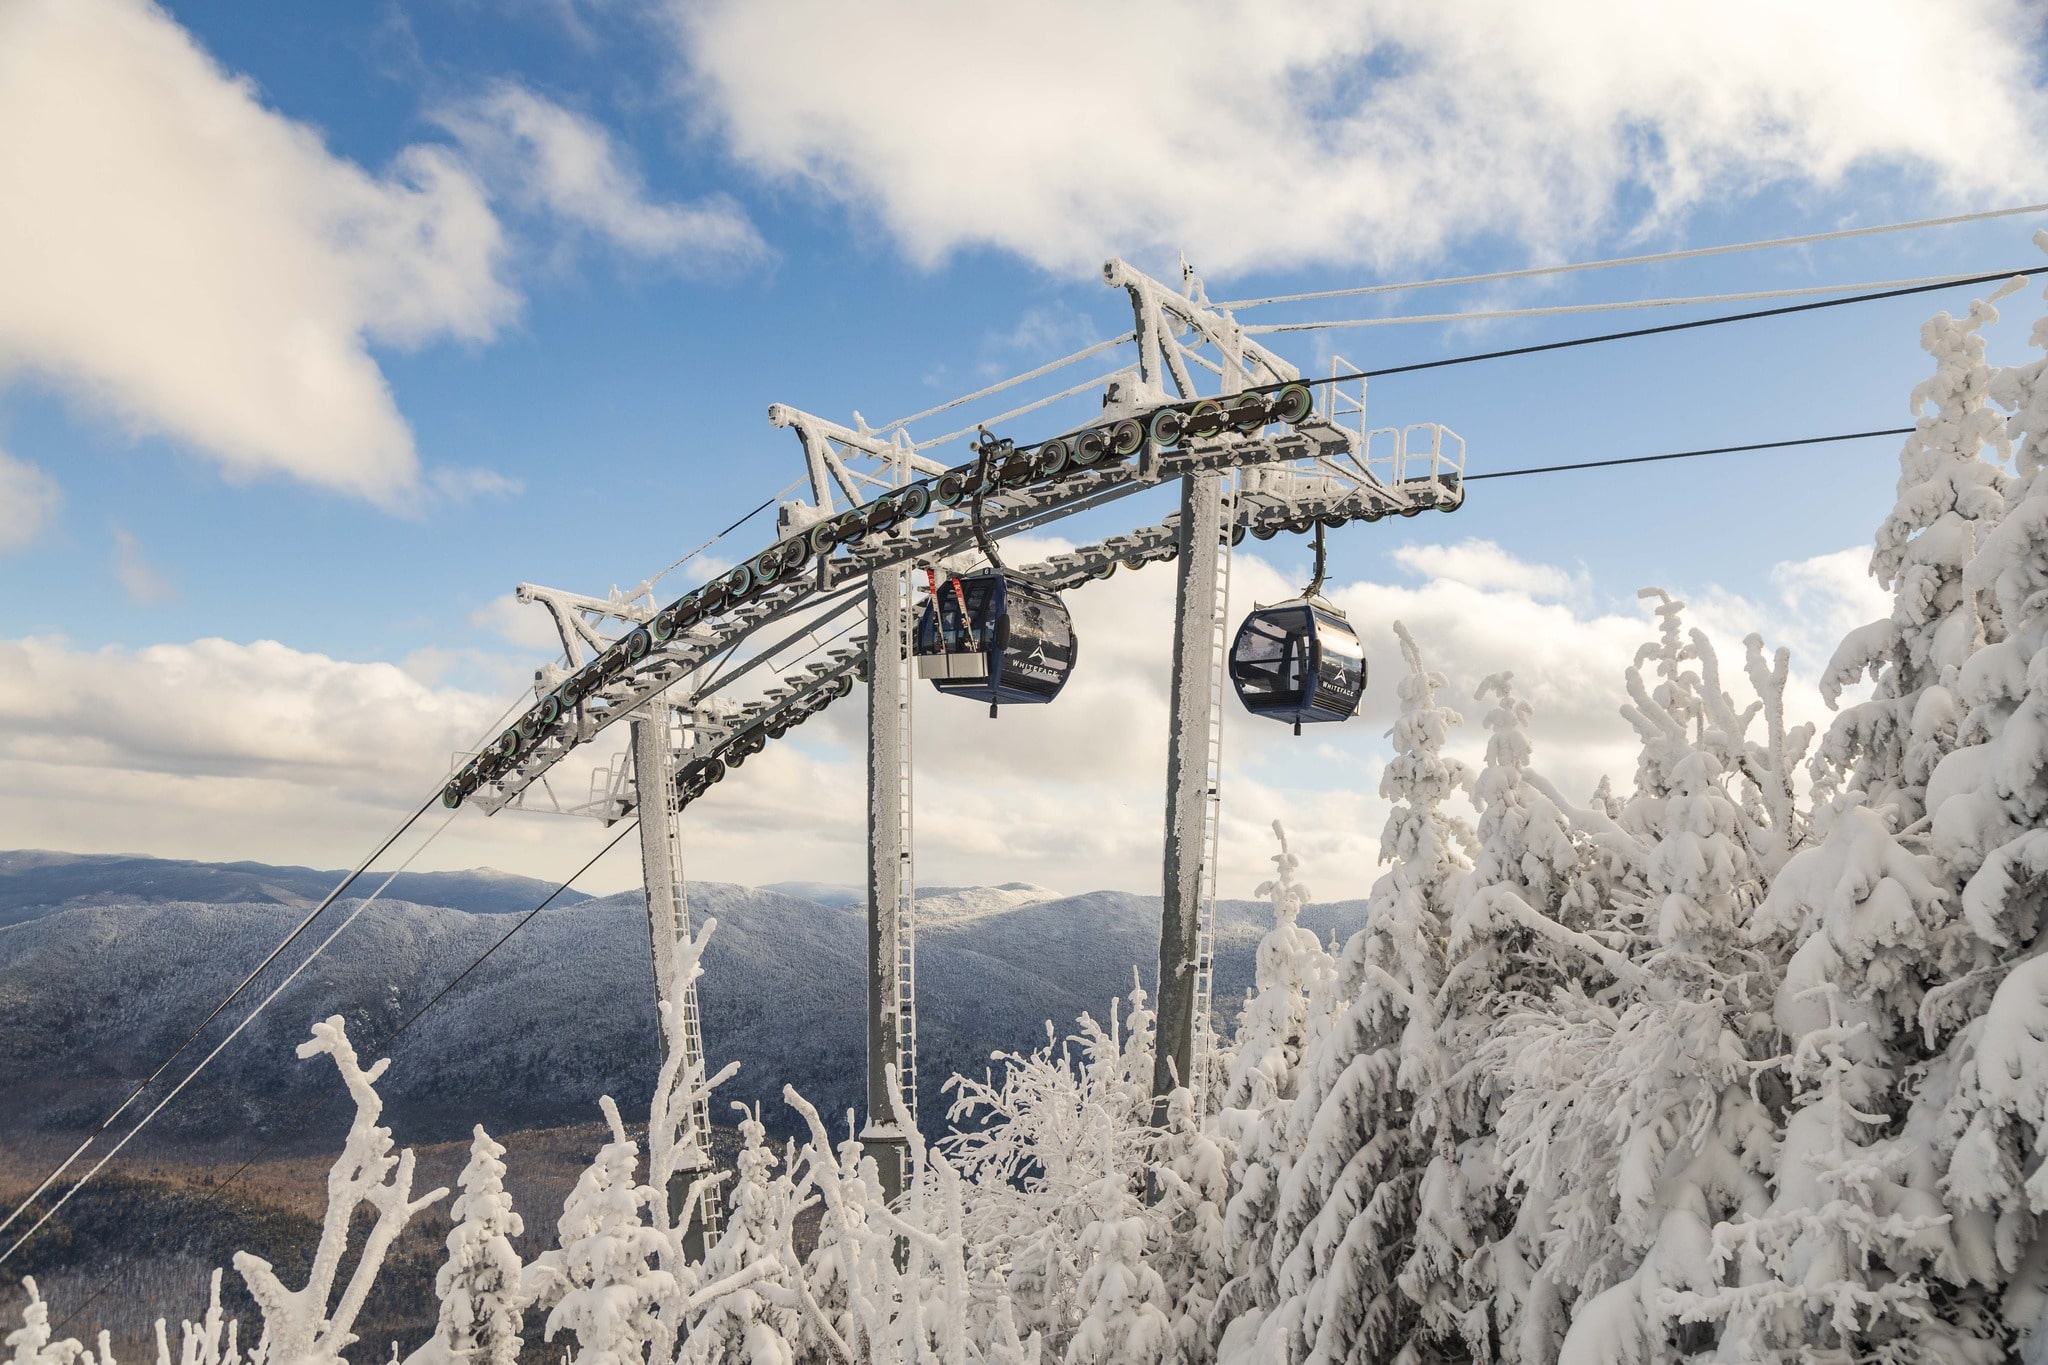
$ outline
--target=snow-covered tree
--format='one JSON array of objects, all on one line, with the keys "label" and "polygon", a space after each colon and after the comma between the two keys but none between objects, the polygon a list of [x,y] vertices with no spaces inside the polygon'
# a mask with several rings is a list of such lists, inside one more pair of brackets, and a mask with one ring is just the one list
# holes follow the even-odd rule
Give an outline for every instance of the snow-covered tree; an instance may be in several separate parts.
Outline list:
[{"label": "snow-covered tree", "polygon": [[1556,803],[1530,779],[1532,751],[1526,731],[1532,708],[1515,694],[1511,672],[1482,679],[1474,699],[1495,701],[1484,720],[1489,732],[1484,765],[1473,782],[1478,851],[1456,894],[1444,977],[1436,992],[1437,1045],[1446,1059],[1446,1085],[1434,1115],[1431,1154],[1424,1175],[1413,1252],[1402,1272],[1402,1290],[1421,1305],[1430,1330],[1441,1343],[1460,1343],[1474,1358],[1521,1360],[1523,1343],[1508,1329],[1529,1300],[1552,1303],[1556,1295],[1540,1268],[1542,1228],[1516,1225],[1515,1207],[1494,1147],[1499,1105],[1498,1076],[1479,1061],[1503,1011],[1567,979],[1578,959],[1568,951],[1562,969],[1550,942],[1534,926],[1585,924],[1596,912],[1586,874],[1588,857]]},{"label": "snow-covered tree", "polygon": [[765,1128],[753,1113],[736,1104],[742,1115],[741,1140],[725,1228],[705,1257],[703,1274],[722,1289],[703,1296],[686,1325],[679,1361],[686,1365],[743,1359],[754,1365],[792,1365],[799,1332],[800,1297],[787,1283],[796,1266],[791,1233],[800,1202],[786,1173],[777,1173],[777,1156],[765,1143]]},{"label": "snow-covered tree", "polygon": [[1398,687],[1401,709],[1380,791],[1393,805],[1382,836],[1381,857],[1390,866],[1369,894],[1366,925],[1346,944],[1336,987],[1340,1013],[1303,1069],[1285,1140],[1292,1157],[1279,1184],[1271,1243],[1273,1301],[1249,1306],[1221,1348],[1225,1358],[1304,1359],[1390,1358],[1414,1345],[1421,1326],[1416,1304],[1397,1283],[1413,1239],[1423,1175],[1449,1074],[1437,1037],[1436,997],[1444,976],[1443,947],[1472,832],[1440,807],[1468,782],[1465,767],[1441,752],[1458,715],[1437,701],[1448,680],[1426,667],[1406,625],[1395,624],[1408,670]]},{"label": "snow-covered tree", "polygon": [[[1625,859],[1634,870],[1604,925],[1584,931],[1524,915],[1555,947],[1575,949],[1583,963],[1579,977],[1508,1018],[1487,1051],[1505,1086],[1497,1141],[1502,1163],[1519,1190],[1518,1228],[1545,1229],[1539,1287],[1513,1326],[1518,1358],[1546,1359],[1556,1325],[1570,1318],[1558,1357],[1575,1365],[1662,1358],[1715,1341],[1725,1273],[1713,1239],[1717,1225],[1764,1211],[1776,1133],[1772,1106],[1760,1098],[1756,1079],[1779,1055],[1768,1003],[1778,974],[1751,940],[1753,913],[1768,884],[1770,862],[1793,835],[1788,789],[1779,785],[1803,739],[1774,719],[1754,753],[1746,732],[1757,715],[1772,710],[1786,670],[1762,666],[1760,644],[1751,642],[1752,677],[1767,695],[1741,712],[1720,688],[1717,658],[1705,636],[1683,630],[1683,606],[1658,589],[1646,590],[1658,602],[1659,634],[1628,669],[1625,715],[1642,739],[1635,790],[1611,818],[1593,813],[1590,828],[1619,831],[1634,844]],[[1562,1315],[1552,1293],[1579,1297]]]},{"label": "snow-covered tree", "polygon": [[1050,1348],[1065,1351],[1081,1281],[1097,1252],[1082,1240],[1094,1217],[1091,1192],[1107,1177],[1140,1192],[1146,1188],[1153,1135],[1149,1128],[1154,1020],[1143,989],[1134,987],[1127,1012],[1112,1007],[1106,1026],[1084,1013],[1071,1037],[1058,1041],[1048,1025],[1046,1045],[1028,1054],[1006,1053],[994,1057],[1003,1069],[979,1079],[957,1075],[946,1083],[955,1096],[949,1113],[957,1128],[938,1144],[947,1161],[965,1182],[965,1234],[1012,1303],[1020,1329],[1041,1333]]},{"label": "snow-covered tree", "polygon": [[576,1336],[575,1365],[617,1365],[644,1360],[647,1344],[661,1333],[660,1307],[678,1291],[674,1275],[653,1264],[666,1242],[647,1214],[662,1194],[637,1182],[638,1146],[627,1134],[615,1104],[606,1096],[599,1102],[612,1134],[570,1192],[558,1222],[559,1246],[541,1254],[524,1272],[521,1291],[532,1303],[549,1309],[542,1333],[549,1342],[564,1328]]},{"label": "snow-covered tree", "polygon": [[109,1344],[109,1333],[100,1333],[100,1351],[96,1361],[94,1353],[75,1339],[55,1337],[49,1321],[49,1305],[42,1299],[34,1277],[23,1277],[27,1299],[22,1309],[23,1325],[4,1338],[4,1345],[11,1350],[11,1365],[116,1365]]},{"label": "snow-covered tree", "polygon": [[519,1352],[526,1299],[521,1287],[522,1262],[511,1240],[523,1234],[523,1223],[503,1185],[505,1149],[479,1125],[474,1130],[470,1158],[457,1183],[462,1191],[450,1208],[454,1224],[446,1238],[447,1257],[435,1280],[440,1310],[435,1334],[407,1359],[406,1365],[515,1365]]},{"label": "snow-covered tree", "polygon": [[[342,1153],[327,1177],[328,1203],[306,1284],[297,1291],[286,1289],[267,1260],[239,1251],[233,1260],[263,1315],[264,1327],[255,1355],[268,1365],[338,1365],[345,1349],[357,1339],[351,1329],[393,1242],[418,1211],[449,1194],[441,1187],[416,1200],[410,1197],[415,1158],[410,1148],[394,1155],[391,1130],[376,1123],[383,1106],[374,1084],[390,1065],[388,1057],[362,1068],[339,1014],[313,1025],[313,1037],[296,1050],[301,1059],[324,1054],[332,1058],[357,1107]],[[355,1212],[366,1205],[375,1218],[358,1251],[353,1271],[337,1298],[335,1290]]]},{"label": "snow-covered tree", "polygon": [[1924,814],[1927,783],[1937,763],[1959,743],[1962,716],[1955,693],[1964,665],[1984,643],[2002,638],[2006,629],[1991,593],[1965,580],[1965,569],[2004,514],[2006,475],[1979,456],[1987,444],[2002,454],[2008,449],[2005,424],[1988,403],[1995,371],[1986,361],[1982,327],[1997,319],[1993,297],[1974,302],[1962,320],[1941,312],[1922,326],[1921,345],[1935,360],[1935,373],[1914,389],[1909,402],[1917,425],[1901,451],[1897,504],[1878,530],[1870,570],[1895,597],[1891,616],[1849,632],[1829,663],[1822,681],[1822,697],[1833,707],[1843,688],[1868,675],[1876,684],[1871,698],[1838,714],[1814,759],[1814,775],[1825,791],[1843,786],[1863,793],[1872,809],[1887,812],[1896,829],[1911,826]]},{"label": "snow-covered tree", "polygon": [[1264,1111],[1295,1097],[1297,1069],[1318,1028],[1327,1020],[1335,986],[1336,960],[1311,931],[1301,928],[1297,918],[1312,893],[1295,879],[1301,860],[1289,849],[1284,828],[1278,820],[1272,825],[1281,850],[1272,857],[1276,876],[1258,886],[1256,894],[1269,900],[1275,922],[1256,950],[1254,984],[1241,1011],[1230,1057],[1223,1107]]},{"label": "snow-covered tree", "polygon": [[1079,1236],[1079,1248],[1087,1261],[1074,1300],[1083,1310],[1065,1352],[1066,1365],[1111,1365],[1118,1362],[1145,1365],[1166,1360],[1176,1345],[1165,1282],[1144,1259],[1148,1228],[1139,1193],[1111,1170],[1088,1188],[1086,1208],[1091,1216]]},{"label": "snow-covered tree", "polygon": [[1216,1256],[1229,1281],[1219,1289],[1212,1310],[1272,1302],[1274,1294],[1272,1246],[1279,1182],[1292,1157],[1286,1141],[1287,1120],[1297,1095],[1300,1068],[1333,1017],[1338,963],[1334,955],[1297,922],[1311,891],[1296,879],[1301,859],[1289,848],[1283,826],[1276,820],[1273,827],[1281,848],[1272,858],[1276,874],[1256,889],[1271,904],[1274,924],[1257,949],[1254,986],[1241,1013],[1230,1059],[1228,1088],[1215,1126],[1237,1152],[1230,1174],[1230,1191]]}]

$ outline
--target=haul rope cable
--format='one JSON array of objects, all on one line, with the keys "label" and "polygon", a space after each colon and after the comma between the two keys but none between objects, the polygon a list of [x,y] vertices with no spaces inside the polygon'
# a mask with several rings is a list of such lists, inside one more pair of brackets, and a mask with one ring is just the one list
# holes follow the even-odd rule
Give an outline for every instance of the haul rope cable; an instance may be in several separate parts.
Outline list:
[{"label": "haul rope cable", "polygon": [[1685,249],[1627,257],[1341,289],[1228,301],[1211,305],[1216,308],[1234,310],[1276,304],[1537,277],[1617,267],[1691,259],[1784,246],[1801,245],[1887,233],[1953,225],[2048,211],[2048,202],[1945,217],[1714,246]]},{"label": "haul rope cable", "polygon": [[[1657,263],[1970,223],[2048,211],[2048,202],[1951,216],[1625,257],[1347,288],[1343,289],[1225,301],[1209,305],[1218,309],[1237,310],[1268,305],[1539,277],[1617,267]],[[949,409],[983,398],[1133,340],[1136,334],[1127,332],[968,394],[885,424],[876,433],[888,432]]]},{"label": "haul rope cable", "polygon": [[383,882],[371,896],[362,900],[332,932],[225,1036],[163,1099],[126,1132],[77,1182],[45,1210],[41,1216],[0,1255],[2,1265],[168,1105],[333,942],[364,913],[406,868],[448,827],[458,812],[452,811]]},{"label": "haul rope cable", "polygon": [[[304,918],[258,965],[220,1001],[178,1047],[173,1050],[35,1189],[0,1222],[0,1233],[6,1230],[127,1110],[263,971],[275,962],[277,958],[431,807],[438,798],[438,791],[402,822]],[[495,733],[522,704],[516,697],[502,712],[485,734]]]},{"label": "haul rope cable", "polygon": [[667,566],[647,581],[647,586],[651,587],[672,572],[710,548],[732,532],[775,504],[778,500],[801,487],[806,480],[800,478],[772,496],[698,546]]},{"label": "haul rope cable", "polygon": [[1433,314],[1405,314],[1365,318],[1322,320],[1244,326],[1241,330],[1248,335],[1416,324],[1431,324],[1544,317],[1589,313],[1703,305],[1877,290],[1897,290],[1917,286],[1939,286],[1974,279],[1970,276],[1947,275],[1898,280],[1798,287],[1697,296],[1607,301],[1511,309],[1475,310]]},{"label": "haul rope cable", "polygon": [[893,421],[876,430],[875,434],[886,433],[939,413],[1000,392],[1135,339],[1135,332],[1126,332],[1119,336],[1098,343],[1025,372],[997,382],[982,389],[947,401],[927,409]]},{"label": "haul rope cable", "polygon": [[[216,1005],[183,1042],[178,1045],[23,1201],[0,1220],[0,1232],[4,1232],[74,1164],[122,1114],[163,1074],[249,985],[274,961],[436,802],[439,796],[438,789],[330,892],[255,968]],[[802,485],[798,479],[650,578],[650,586],[692,559]],[[522,703],[516,698],[485,733],[494,733]]]},{"label": "haul rope cable", "polygon": [[[1586,303],[1522,309],[1480,310],[1438,314],[1399,315],[1377,318],[1246,325],[1240,328],[1245,335],[1413,324],[1435,324],[1568,315],[1582,313],[1687,306],[1805,296],[1846,291],[1868,291],[1851,298],[1804,306],[1808,308],[1901,296],[2006,277],[2002,275],[1925,277],[1911,280],[1811,286],[1699,296]],[[945,435],[917,443],[913,448],[920,452],[974,433],[982,426],[1004,422],[1076,395],[1116,377],[1121,371],[1115,371]],[[891,429],[1017,384],[1132,339],[1134,334],[1127,333],[993,386],[890,424]],[[1457,283],[1550,271],[1528,272],[1508,272],[1502,276],[1481,276],[1380,287],[1362,291],[1336,291],[1337,294],[1423,287],[1437,283]],[[1796,238],[1731,247],[1702,249],[1705,254],[1818,239]],[[1800,307],[1760,311],[1710,321],[1734,321],[1800,311]],[[1679,330],[1675,327],[1660,329],[1642,329],[1569,343],[1575,345],[1592,341],[1653,334],[1657,330]],[[1402,371],[1374,371],[1300,383],[1323,384]],[[1669,258],[1660,256],[1555,268],[1573,269]],[[2048,211],[2048,204],[2004,211],[2008,213]],[[1192,353],[1190,357],[1220,373],[1221,368]],[[1865,231],[1889,230],[1931,224],[1909,224]],[[2039,268],[2012,273],[2027,275],[2040,274]],[[1938,220],[1932,222],[1972,221],[1966,218]],[[1503,355],[1526,353],[1519,350],[1497,353]],[[1702,326],[1709,322],[1694,322],[1683,326]],[[1214,306],[1229,308],[1239,304],[1223,304]],[[1312,298],[1326,295],[1306,295],[1298,297]]]},{"label": "haul rope cable", "polygon": [[[372,1061],[389,1050],[427,1013],[526,925],[568,889],[637,827],[637,819],[628,821],[620,831],[573,874],[516,921],[510,929],[422,1005],[395,1030],[365,1052]],[[271,1137],[233,1173],[215,1184],[197,1206],[203,1210],[265,1155],[281,1143],[303,1131],[316,1115],[310,1105],[294,1125]],[[110,1274],[56,1326],[55,1331],[61,1332],[111,1285],[115,1274]],[[163,1238],[164,1226],[157,1227],[156,1240]]]},{"label": "haul rope cable", "polygon": [[[1325,386],[1356,380],[1391,376],[1489,360],[1515,357],[1596,344],[1788,315],[1924,293],[1964,285],[2029,278],[2048,273],[2048,265],[1953,279],[1939,284],[1928,284],[1825,300],[1581,337],[1317,378],[1288,381],[1308,387]],[[1285,387],[1281,385],[1263,385],[1246,392],[1256,392]]]}]

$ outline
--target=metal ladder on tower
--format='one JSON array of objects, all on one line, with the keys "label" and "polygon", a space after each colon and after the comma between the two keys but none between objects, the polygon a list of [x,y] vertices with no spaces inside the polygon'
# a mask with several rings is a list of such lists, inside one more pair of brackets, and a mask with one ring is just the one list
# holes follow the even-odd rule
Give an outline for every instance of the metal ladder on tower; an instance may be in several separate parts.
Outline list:
[{"label": "metal ladder on tower", "polygon": [[[691,925],[681,843],[681,793],[674,777],[677,759],[690,737],[684,713],[674,707],[664,707],[663,747],[668,759],[660,778],[666,809],[665,843],[679,936],[689,936]],[[684,1069],[706,1067],[697,985],[694,980],[687,983],[679,1003],[682,1022],[681,1039]],[[707,1097],[700,1091],[691,1104],[690,1137],[703,1157],[703,1171],[712,1167],[712,1128]],[[719,1185],[710,1183],[700,1192],[699,1219],[705,1247],[715,1243],[723,1229],[723,1208]]]},{"label": "metal ladder on tower", "polygon": [[[898,1083],[905,1109],[914,1124],[917,1116],[916,921],[916,883],[914,867],[912,695],[916,679],[914,657],[907,647],[899,666],[904,672],[898,707],[902,737],[898,784],[898,813],[902,869],[895,955],[896,1001],[898,1020]],[[904,641],[912,640],[916,621],[914,579],[907,574],[900,609],[905,613]]]},{"label": "metal ladder on tower", "polygon": [[1213,1019],[1214,945],[1220,839],[1220,791],[1226,667],[1230,628],[1229,605],[1233,539],[1241,475],[1234,471],[1225,476],[1221,489],[1221,530],[1217,565],[1215,607],[1212,618],[1209,684],[1210,722],[1207,735],[1200,883],[1200,910],[1194,995],[1193,1073],[1187,1085],[1199,1109],[1208,1104],[1217,1050]]}]

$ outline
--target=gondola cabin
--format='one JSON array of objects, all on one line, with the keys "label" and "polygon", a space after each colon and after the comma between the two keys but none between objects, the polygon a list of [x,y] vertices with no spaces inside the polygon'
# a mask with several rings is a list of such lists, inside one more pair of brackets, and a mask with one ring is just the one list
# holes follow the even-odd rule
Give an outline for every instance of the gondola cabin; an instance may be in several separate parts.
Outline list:
[{"label": "gondola cabin", "polygon": [[1358,710],[1368,675],[1362,646],[1343,614],[1318,596],[1255,609],[1245,619],[1234,639],[1229,660],[1230,675],[1240,700],[1251,713],[1294,725],[1297,734],[1302,724],[1349,720]]},{"label": "gondola cabin", "polygon": [[931,680],[939,691],[984,702],[991,706],[1050,703],[1062,689],[1075,663],[1077,644],[1070,617],[1059,596],[1012,575],[994,572],[934,580],[934,592],[919,620],[913,643],[920,676]]}]

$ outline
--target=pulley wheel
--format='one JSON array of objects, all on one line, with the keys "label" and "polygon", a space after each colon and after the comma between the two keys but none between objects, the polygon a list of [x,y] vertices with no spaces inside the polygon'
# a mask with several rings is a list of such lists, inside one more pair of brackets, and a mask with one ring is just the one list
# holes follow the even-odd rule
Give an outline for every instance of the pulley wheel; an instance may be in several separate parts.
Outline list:
[{"label": "pulley wheel", "polygon": [[1187,434],[1188,425],[1186,413],[1176,408],[1164,408],[1153,414],[1148,425],[1150,437],[1157,445],[1170,446],[1179,444]]},{"label": "pulley wheel", "polygon": [[1272,412],[1273,419],[1289,425],[1297,425],[1306,420],[1315,411],[1312,393],[1304,384],[1289,384],[1280,389],[1274,396]]}]

